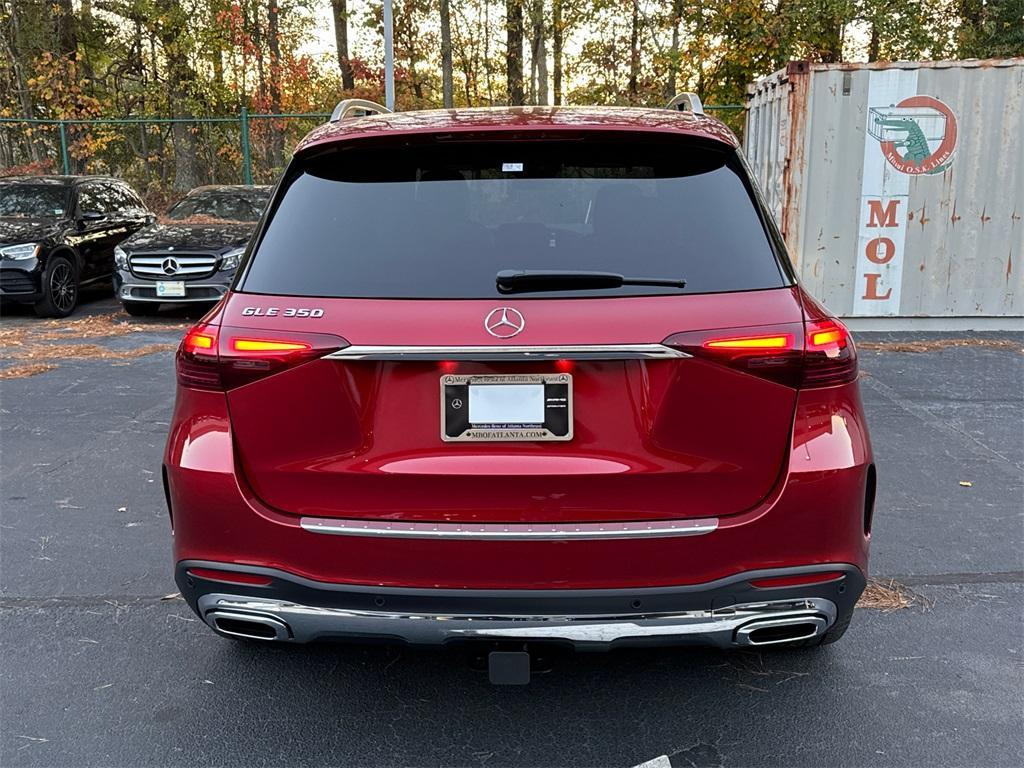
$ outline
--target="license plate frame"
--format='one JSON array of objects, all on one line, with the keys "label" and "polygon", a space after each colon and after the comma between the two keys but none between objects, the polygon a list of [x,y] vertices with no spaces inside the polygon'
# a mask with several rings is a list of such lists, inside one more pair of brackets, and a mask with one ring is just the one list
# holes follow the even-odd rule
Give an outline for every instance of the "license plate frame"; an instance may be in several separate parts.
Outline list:
[{"label": "license plate frame", "polygon": [[[440,435],[443,442],[507,442],[568,441],[573,439],[573,379],[569,373],[532,373],[520,374],[443,375],[440,379]],[[495,385],[538,385],[544,385],[544,422],[537,424],[519,424],[515,423],[475,425],[469,422],[469,387]]]},{"label": "license plate frame", "polygon": [[156,284],[156,296],[159,298],[182,298],[187,295],[185,281],[158,281]]}]

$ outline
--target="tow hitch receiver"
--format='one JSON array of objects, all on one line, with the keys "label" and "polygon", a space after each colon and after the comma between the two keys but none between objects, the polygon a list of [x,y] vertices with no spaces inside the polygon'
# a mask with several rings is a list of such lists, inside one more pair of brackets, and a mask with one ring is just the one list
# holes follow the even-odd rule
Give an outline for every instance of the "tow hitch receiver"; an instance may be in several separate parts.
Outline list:
[{"label": "tow hitch receiver", "polygon": [[493,651],[488,654],[488,672],[490,683],[497,685],[525,685],[529,683],[531,678],[531,657],[527,651]]}]

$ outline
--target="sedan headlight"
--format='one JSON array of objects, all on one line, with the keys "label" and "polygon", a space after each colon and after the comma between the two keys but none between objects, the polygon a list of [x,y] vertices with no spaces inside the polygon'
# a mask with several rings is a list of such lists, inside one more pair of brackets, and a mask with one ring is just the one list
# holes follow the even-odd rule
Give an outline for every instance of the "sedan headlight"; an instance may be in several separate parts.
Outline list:
[{"label": "sedan headlight", "polygon": [[41,249],[41,244],[37,243],[20,244],[0,247],[0,254],[4,259],[15,260],[23,260],[37,257]]},{"label": "sedan headlight", "polygon": [[246,248],[244,246],[234,249],[224,254],[221,258],[219,269],[221,271],[231,271],[237,268],[241,257],[245,252]]},{"label": "sedan headlight", "polygon": [[114,261],[117,268],[121,270],[128,270],[128,254],[118,245],[114,250]]}]

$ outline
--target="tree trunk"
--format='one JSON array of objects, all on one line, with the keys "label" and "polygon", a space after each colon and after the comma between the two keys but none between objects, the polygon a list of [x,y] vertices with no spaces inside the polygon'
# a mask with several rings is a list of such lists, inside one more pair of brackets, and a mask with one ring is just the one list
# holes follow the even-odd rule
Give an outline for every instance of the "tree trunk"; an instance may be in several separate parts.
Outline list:
[{"label": "tree trunk", "polygon": [[347,0],[331,0],[334,23],[337,56],[342,79],[342,87],[346,90],[354,89],[354,75],[349,55],[348,42],[348,23]]},{"label": "tree trunk", "polygon": [[677,92],[677,83],[679,67],[680,26],[683,8],[683,0],[673,0],[670,20],[672,31],[669,66],[663,93],[666,100],[671,99]]},{"label": "tree trunk", "polygon": [[495,106],[492,76],[490,46],[490,19],[489,14],[490,0],[483,0],[484,15],[483,58],[485,85],[488,101],[488,106]]},{"label": "tree trunk", "polygon": [[544,0],[533,0],[531,10],[532,34],[531,46],[532,56],[531,69],[535,84],[532,88],[535,103],[539,105],[548,105],[548,77],[546,39],[546,28],[544,14]]},{"label": "tree trunk", "polygon": [[439,0],[441,39],[442,89],[443,104],[444,108],[449,109],[453,108],[453,87],[451,26],[449,0]]},{"label": "tree trunk", "polygon": [[563,28],[562,5],[561,0],[553,0],[552,7],[552,36],[553,58],[553,104],[558,105],[563,104],[563,90],[562,86],[563,72]]},{"label": "tree trunk", "polygon": [[630,64],[628,85],[627,89],[629,101],[634,104],[638,102],[638,86],[640,63],[639,40],[639,0],[633,0],[632,6],[630,36]]},{"label": "tree trunk", "polygon": [[[24,71],[19,58],[20,28],[20,22],[16,3],[11,3],[10,8],[10,36],[0,36],[5,43],[8,55],[12,65],[22,110],[24,118],[34,118],[34,107],[30,92],[28,88]],[[39,148],[33,138],[29,138],[25,141],[31,162],[38,162],[42,156]]]},{"label": "tree trunk", "polygon": [[522,49],[524,32],[522,0],[506,0],[506,21],[507,43],[506,62],[507,102],[509,106],[520,106],[524,103],[523,80],[523,64]]},{"label": "tree trunk", "polygon": [[[282,110],[281,71],[281,64],[279,30],[279,22],[280,10],[277,0],[268,0],[268,45],[270,56],[270,79],[269,86],[271,113],[280,114]],[[284,124],[279,121],[271,121],[270,126],[271,133],[270,150],[270,167],[276,170],[284,166]]]},{"label": "tree trunk", "polygon": [[[161,14],[163,23],[158,26],[156,30],[163,48],[166,68],[166,87],[169,94],[172,115],[177,118],[191,117],[191,100],[194,95],[194,84],[197,78],[189,60],[186,46],[188,31],[187,15],[181,7],[179,0],[158,0],[157,9]],[[172,125],[171,138],[174,155],[174,171],[173,190],[185,193],[203,182],[203,175],[198,154],[197,142],[192,123],[177,122]]]},{"label": "tree trunk", "polygon": [[74,10],[72,0],[59,0],[56,4],[61,12],[56,17],[56,27],[58,50],[58,55],[75,58],[77,53],[77,37]]}]

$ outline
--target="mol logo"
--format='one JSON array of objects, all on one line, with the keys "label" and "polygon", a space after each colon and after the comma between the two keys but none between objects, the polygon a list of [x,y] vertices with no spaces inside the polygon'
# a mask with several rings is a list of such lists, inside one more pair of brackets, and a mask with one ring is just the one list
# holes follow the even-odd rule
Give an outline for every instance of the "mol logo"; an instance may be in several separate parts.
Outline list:
[{"label": "mol logo", "polygon": [[893,107],[870,107],[868,121],[868,134],[878,141],[882,152],[888,163],[902,173],[910,175],[928,175],[942,173],[951,163],[957,139],[957,123],[955,115],[948,106],[934,97],[923,95],[916,95],[902,100]]}]

